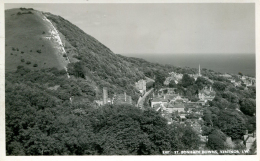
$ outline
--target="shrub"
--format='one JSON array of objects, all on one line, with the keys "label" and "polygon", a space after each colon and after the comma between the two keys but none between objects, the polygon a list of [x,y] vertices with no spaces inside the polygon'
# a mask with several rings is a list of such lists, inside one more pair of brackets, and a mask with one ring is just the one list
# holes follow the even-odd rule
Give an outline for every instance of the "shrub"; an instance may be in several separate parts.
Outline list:
[{"label": "shrub", "polygon": [[13,55],[13,53],[10,54]]},{"label": "shrub", "polygon": [[32,50],[29,51],[32,52]]},{"label": "shrub", "polygon": [[17,51],[20,51],[18,50],[20,49],[16,48]]},{"label": "shrub", "polygon": [[21,62],[24,62],[26,60],[22,59],[21,58]]},{"label": "shrub", "polygon": [[37,50],[37,53],[41,53],[41,50]]},{"label": "shrub", "polygon": [[42,33],[43,34],[45,34],[44,30]]},{"label": "shrub", "polygon": [[210,134],[208,137],[208,141],[207,146],[213,150],[224,150],[225,148],[225,144],[224,140],[222,140],[219,136],[214,134]]},{"label": "shrub", "polygon": [[240,110],[245,114],[251,116],[253,116],[256,112],[256,101],[254,99],[248,98],[247,99],[243,99],[241,102],[240,106]]},{"label": "shrub", "polygon": [[26,10],[35,10],[32,8],[26,8],[20,7],[20,10],[23,10],[21,11]]},{"label": "shrub", "polygon": [[16,50],[13,46],[12,49],[14,52]]},{"label": "shrub", "polygon": [[22,13],[20,12],[18,12],[17,15],[22,15]]},{"label": "shrub", "polygon": [[25,52],[21,51],[22,54]]},{"label": "shrub", "polygon": [[26,64],[28,64],[28,65],[32,63],[29,61],[27,61]]},{"label": "shrub", "polygon": [[81,57],[76,55],[73,55],[73,59],[74,58],[81,60]]},{"label": "shrub", "polygon": [[66,54],[63,54],[63,57],[67,57]]},{"label": "shrub", "polygon": [[38,65],[39,64],[34,64],[33,67],[37,67]]}]

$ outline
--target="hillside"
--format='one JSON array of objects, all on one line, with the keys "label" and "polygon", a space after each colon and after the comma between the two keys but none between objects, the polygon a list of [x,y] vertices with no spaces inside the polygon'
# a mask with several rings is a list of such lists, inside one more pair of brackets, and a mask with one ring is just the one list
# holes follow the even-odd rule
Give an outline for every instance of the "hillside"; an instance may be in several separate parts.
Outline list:
[{"label": "hillside", "polygon": [[[112,52],[112,51],[97,40],[84,32],[76,26],[70,23],[70,22],[59,16],[54,15],[50,13],[43,13],[54,25],[60,33],[64,36],[65,44],[65,49],[68,54],[72,54],[72,57],[77,59],[79,61],[80,65],[84,71],[83,74],[86,79],[95,81],[100,87],[108,87],[109,94],[118,93],[123,93],[123,89],[127,90],[128,92],[132,90],[134,82],[138,81],[140,79],[145,77],[142,71],[140,71],[136,65],[124,60],[120,57]],[[75,74],[75,64],[71,63],[68,67],[69,72],[71,75]]]},{"label": "hillside", "polygon": [[[19,8],[21,9],[11,9],[5,11],[6,17],[6,66],[6,71],[16,71],[18,66],[23,66],[32,70],[37,70],[55,67],[59,70],[69,68],[69,74],[78,77],[82,77],[91,82],[93,86],[98,87],[97,90],[101,96],[100,89],[105,86],[109,88],[109,95],[111,96],[115,93],[122,93],[127,89],[127,93],[133,96],[136,94],[133,86],[135,81],[144,78],[144,74],[134,65],[124,60],[115,54],[108,48],[102,44],[97,40],[84,32],[76,26],[59,16],[56,16],[49,13],[45,13],[31,9]],[[83,73],[79,75],[75,72],[75,67],[80,67]]]},{"label": "hillside", "polygon": [[18,65],[23,65],[31,69],[39,69],[46,68],[55,67],[59,69],[64,69],[68,63],[61,50],[62,47],[56,42],[52,24],[48,23],[44,15],[40,12],[30,9],[13,9],[5,11],[5,20],[6,24],[5,29],[6,40],[5,38],[6,46],[5,44],[6,52],[6,62],[6,71],[15,71]]}]

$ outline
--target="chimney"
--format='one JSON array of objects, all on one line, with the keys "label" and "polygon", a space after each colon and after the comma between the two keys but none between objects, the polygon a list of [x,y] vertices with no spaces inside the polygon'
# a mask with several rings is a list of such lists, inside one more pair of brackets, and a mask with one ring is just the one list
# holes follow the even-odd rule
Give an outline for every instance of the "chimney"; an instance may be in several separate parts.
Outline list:
[{"label": "chimney", "polygon": [[126,103],[126,92],[124,92],[125,99],[124,100]]},{"label": "chimney", "polygon": [[107,87],[103,87],[103,103],[106,104],[107,104],[107,103],[108,99],[107,101],[108,97],[108,94]]}]

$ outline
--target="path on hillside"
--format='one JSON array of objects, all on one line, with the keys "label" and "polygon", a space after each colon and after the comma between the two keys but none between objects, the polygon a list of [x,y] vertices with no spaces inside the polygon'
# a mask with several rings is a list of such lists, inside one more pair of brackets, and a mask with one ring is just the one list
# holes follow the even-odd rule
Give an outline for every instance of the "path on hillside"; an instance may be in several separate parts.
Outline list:
[{"label": "path on hillside", "polygon": [[146,98],[153,90],[153,88],[150,89],[150,90],[145,93],[141,98],[140,96],[137,103],[137,107],[139,107],[141,109],[145,108],[144,107],[144,102]]},{"label": "path on hillside", "polygon": [[[53,40],[56,44],[56,48],[60,51],[59,53],[62,58],[64,54],[66,55],[66,59],[65,60],[66,64],[69,64],[70,62],[69,58],[65,50],[65,43],[63,44],[60,36],[58,31],[49,19],[42,13],[43,19],[45,21],[48,23],[49,23],[50,31],[49,29],[50,35],[45,37],[45,38],[49,40]],[[70,76],[67,69],[66,65],[65,64],[64,68],[67,74],[67,77],[70,78]],[[67,61],[69,62],[66,62]]]}]

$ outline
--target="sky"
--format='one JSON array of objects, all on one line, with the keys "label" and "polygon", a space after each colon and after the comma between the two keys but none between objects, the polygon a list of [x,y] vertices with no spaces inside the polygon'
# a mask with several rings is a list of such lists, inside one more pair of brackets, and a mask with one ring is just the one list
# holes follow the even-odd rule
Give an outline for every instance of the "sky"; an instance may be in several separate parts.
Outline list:
[{"label": "sky", "polygon": [[5,4],[5,9],[18,8],[23,7],[30,8],[59,15],[68,20],[80,28],[88,34],[94,37],[110,49],[115,53],[124,54],[134,53],[138,54],[151,53],[155,54],[170,53],[182,54],[183,53],[222,53],[226,54],[233,53],[255,53],[255,5],[252,3],[219,3],[183,4],[171,3],[165,4],[161,3],[153,4],[41,4]]}]

